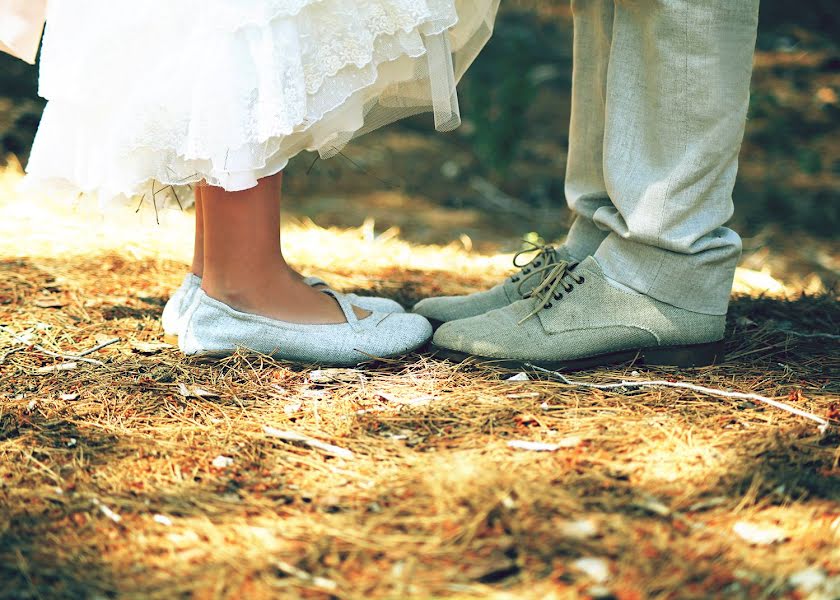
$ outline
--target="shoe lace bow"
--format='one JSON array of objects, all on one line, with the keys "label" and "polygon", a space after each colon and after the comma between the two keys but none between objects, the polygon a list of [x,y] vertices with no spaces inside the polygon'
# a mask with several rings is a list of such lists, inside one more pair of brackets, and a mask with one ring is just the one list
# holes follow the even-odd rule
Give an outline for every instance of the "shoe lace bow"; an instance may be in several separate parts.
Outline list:
[{"label": "shoe lace bow", "polygon": [[[518,285],[518,292],[525,298],[534,298],[535,302],[532,311],[518,322],[520,325],[544,309],[552,308],[554,301],[561,301],[565,292],[567,294],[573,291],[575,284],[579,285],[585,282],[584,276],[575,274],[574,270],[579,263],[562,260],[554,264],[547,264],[531,271]],[[527,281],[536,276],[541,276],[540,283],[529,292],[523,292],[523,286]]]},{"label": "shoe lace bow", "polygon": [[[555,247],[548,245],[539,244],[526,240],[522,241],[529,246],[521,250],[514,255],[513,262],[514,266],[520,269],[520,272],[509,279],[514,283],[519,283],[518,290],[522,290],[522,282],[529,280],[537,270],[556,264],[558,259]],[[531,260],[523,263],[520,262],[520,258],[532,253],[537,253]]]}]

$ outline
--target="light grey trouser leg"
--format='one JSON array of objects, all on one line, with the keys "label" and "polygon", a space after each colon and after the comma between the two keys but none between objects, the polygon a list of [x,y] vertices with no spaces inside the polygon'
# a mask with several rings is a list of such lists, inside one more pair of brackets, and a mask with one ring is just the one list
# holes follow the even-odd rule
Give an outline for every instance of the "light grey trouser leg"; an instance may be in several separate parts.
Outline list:
[{"label": "light grey trouser leg", "polygon": [[594,224],[611,231],[594,255],[608,276],[640,292],[678,307],[706,314],[725,314],[742,245],[738,234],[722,226],[733,214],[732,192],[737,171],[737,159],[744,130],[760,0],[623,0],[616,2],[607,81],[603,167],[607,191],[612,204],[598,208],[593,216]]},{"label": "light grey trouser leg", "polygon": [[594,254],[608,232],[598,228],[591,219],[599,208],[612,205],[606,189],[603,168],[603,150],[607,81],[614,14],[614,0],[572,0],[574,19],[574,56],[570,131],[565,186],[566,201],[576,217],[564,245],[574,257],[581,259]]}]

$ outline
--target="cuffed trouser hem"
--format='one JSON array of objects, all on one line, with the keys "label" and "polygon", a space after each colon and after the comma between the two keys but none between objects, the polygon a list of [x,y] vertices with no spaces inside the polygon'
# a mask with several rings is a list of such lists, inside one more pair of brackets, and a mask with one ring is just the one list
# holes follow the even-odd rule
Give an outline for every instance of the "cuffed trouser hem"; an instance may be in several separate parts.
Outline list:
[{"label": "cuffed trouser hem", "polygon": [[715,232],[715,243],[706,247],[700,257],[679,253],[624,239],[615,234],[608,235],[594,255],[607,277],[662,302],[690,311],[711,315],[722,315],[727,313],[735,271],[740,255],[740,238],[730,230],[721,228]]},{"label": "cuffed trouser hem", "polygon": [[609,233],[600,229],[589,219],[583,216],[578,215],[572,225],[570,229],[564,244],[569,253],[576,259],[580,261],[594,254]]}]

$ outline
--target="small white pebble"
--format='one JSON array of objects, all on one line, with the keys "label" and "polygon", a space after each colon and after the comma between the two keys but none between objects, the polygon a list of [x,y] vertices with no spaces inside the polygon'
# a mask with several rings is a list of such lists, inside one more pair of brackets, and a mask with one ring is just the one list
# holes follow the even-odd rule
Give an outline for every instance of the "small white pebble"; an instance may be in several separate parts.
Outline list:
[{"label": "small white pebble", "polygon": [[548,411],[549,407],[549,405],[547,402],[543,402],[540,406],[541,410],[546,411]]},{"label": "small white pebble", "polygon": [[609,588],[599,585],[589,587],[586,591],[586,593],[595,600],[608,599],[616,598],[615,596]]},{"label": "small white pebble", "polygon": [[64,401],[72,401],[76,400],[81,396],[77,393],[67,393],[69,394],[64,394],[60,395],[60,399]]},{"label": "small white pebble", "polygon": [[284,411],[287,416],[290,416],[299,411],[302,407],[302,403],[298,402],[294,402],[284,406]]},{"label": "small white pebble", "polygon": [[168,527],[173,525],[172,520],[168,517],[164,515],[160,514],[155,514],[152,519],[157,523]]},{"label": "small white pebble", "polygon": [[99,507],[102,513],[108,518],[114,522],[117,523],[121,522],[122,517],[107,506],[101,503],[98,499],[94,498],[93,500],[93,504]]},{"label": "small white pebble", "polygon": [[73,448],[71,447],[75,447],[77,444],[77,439],[75,438],[70,438],[67,443],[67,446]]},{"label": "small white pebble", "polygon": [[578,446],[583,442],[582,438],[575,436],[568,436],[558,440],[557,445],[561,448],[573,448]]},{"label": "small white pebble", "polygon": [[456,162],[452,161],[445,161],[441,167],[441,175],[447,179],[454,179],[460,174],[461,170],[460,166]]},{"label": "small white pebble", "polygon": [[784,541],[788,537],[785,531],[778,527],[773,525],[764,525],[743,521],[738,521],[733,527],[733,531],[741,538],[750,544],[759,546],[770,545]]},{"label": "small white pebble", "polygon": [[591,538],[598,535],[598,528],[596,523],[590,519],[583,519],[579,520],[562,522],[559,526],[560,532],[565,537],[580,540]]},{"label": "small white pebble", "polygon": [[610,575],[609,565],[605,559],[593,557],[585,557],[575,560],[571,565],[573,568],[583,573],[596,583],[603,583],[609,579]]},{"label": "small white pebble", "polygon": [[506,379],[506,381],[516,382],[519,381],[527,381],[530,379],[526,372],[520,372]]},{"label": "small white pebble", "polygon": [[31,399],[27,406],[27,412],[33,412],[35,408],[36,408],[38,403],[37,400],[33,399],[32,401]]},{"label": "small white pebble", "polygon": [[213,467],[220,468],[228,468],[234,464],[234,459],[223,455],[219,455],[211,463]]},{"label": "small white pebble", "polygon": [[631,376],[636,377],[637,377],[641,374],[637,371],[635,370],[631,372]]},{"label": "small white pebble", "polygon": [[789,580],[789,584],[804,594],[808,594],[814,591],[823,585],[827,578],[826,572],[822,569],[818,567],[810,567],[797,572],[790,576]]}]

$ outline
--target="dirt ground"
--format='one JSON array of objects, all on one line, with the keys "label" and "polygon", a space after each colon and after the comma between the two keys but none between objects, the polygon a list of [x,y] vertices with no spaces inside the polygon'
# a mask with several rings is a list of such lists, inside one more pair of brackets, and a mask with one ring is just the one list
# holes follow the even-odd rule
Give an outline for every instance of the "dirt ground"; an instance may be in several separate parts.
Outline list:
[{"label": "dirt ground", "polygon": [[[14,157],[0,173],[0,599],[104,598],[323,598],[362,599],[783,598],[819,600],[840,599],[840,254],[836,245],[840,213],[840,53],[836,37],[812,23],[768,21],[773,1],[765,2],[733,224],[746,242],[729,315],[726,362],[698,370],[652,369],[632,364],[560,375],[529,370],[525,375],[442,361],[423,352],[398,361],[330,372],[241,355],[215,364],[184,359],[163,340],[159,313],[186,270],[192,243],[192,218],[162,194],[160,206],[102,214],[86,200],[19,194],[20,168]],[[286,176],[284,247],[301,271],[328,279],[337,289],[382,294],[409,305],[424,296],[482,290],[506,274],[522,239],[560,241],[569,223],[562,192],[567,139],[571,31],[567,3],[518,0],[503,14],[503,27],[463,87],[464,128],[451,135],[430,135],[427,121],[416,119],[363,138],[330,162],[300,156]],[[0,148],[25,158],[43,103],[35,98],[33,72],[0,58]],[[505,85],[519,85],[517,58],[542,80],[519,124],[506,123]],[[488,165],[486,154],[509,148],[505,164]],[[516,130],[516,144],[505,144],[496,126]],[[798,416],[767,403],[768,398],[803,412]],[[609,390],[588,385],[625,383]]]},{"label": "dirt ground", "polygon": [[[190,249],[191,217],[166,210],[158,227],[150,210],[104,218],[79,207],[15,194],[20,175],[13,167],[0,174],[0,556],[0,598],[620,598],[835,598],[840,596],[840,359],[840,306],[827,285],[838,258],[829,243],[801,238],[827,266],[806,270],[801,260],[777,244],[764,245],[759,264],[740,270],[730,320],[726,363],[698,370],[647,369],[635,364],[569,374],[573,384],[539,371],[510,380],[512,373],[441,361],[423,353],[392,363],[375,362],[356,370],[323,371],[246,356],[209,364],[181,358],[163,339],[158,319],[163,304],[184,273]],[[303,221],[289,223],[283,233],[288,254],[304,271],[324,276],[341,290],[373,290],[409,304],[425,295],[480,290],[508,271],[510,253],[470,250],[468,237],[441,246],[409,241],[370,222],[360,228],[324,229]],[[581,382],[611,383],[663,380],[774,398],[832,423],[830,428],[751,399],[667,387],[588,389]],[[289,432],[317,440],[314,444],[288,440]],[[79,359],[66,357],[109,344]],[[541,452],[520,442],[546,443]]]}]

